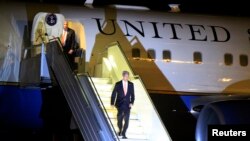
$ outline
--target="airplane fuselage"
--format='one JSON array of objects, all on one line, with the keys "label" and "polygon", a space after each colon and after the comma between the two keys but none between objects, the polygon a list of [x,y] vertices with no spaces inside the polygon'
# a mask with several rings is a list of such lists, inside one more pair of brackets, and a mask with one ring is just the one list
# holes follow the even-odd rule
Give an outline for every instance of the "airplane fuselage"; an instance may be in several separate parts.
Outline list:
[{"label": "airplane fuselage", "polygon": [[[11,27],[12,31],[8,35],[13,38],[18,33],[17,37],[22,43],[24,37],[22,25],[28,25],[28,21],[32,20],[37,13],[37,16],[33,22],[31,37],[26,39],[30,40],[33,45],[37,41],[35,33],[38,26],[44,25],[44,32],[47,33],[49,38],[53,36],[60,36],[62,31],[62,21],[65,19],[71,21],[76,31],[77,41],[86,52],[86,63],[87,71],[94,75],[97,63],[98,54],[104,50],[111,42],[119,42],[119,43],[135,72],[141,76],[148,90],[175,93],[194,93],[198,94],[207,93],[250,93],[250,88],[248,87],[250,75],[248,62],[250,53],[249,42],[250,35],[249,18],[243,17],[235,17],[187,14],[156,12],[141,10],[134,10],[107,8],[89,8],[78,6],[70,6],[50,5],[40,6],[37,10],[32,10],[33,5],[18,4],[17,6],[11,6],[7,11],[4,6],[5,13],[12,14],[13,19],[4,18],[4,23],[13,23],[5,27],[1,30],[8,32]],[[15,44],[12,49],[20,50],[15,53],[16,62],[20,62],[23,45]],[[4,37],[1,43],[5,44],[14,44],[16,41]],[[18,75],[19,65],[15,65],[15,82],[19,82]],[[2,58],[6,57],[8,50],[1,53]],[[137,56],[133,53],[135,49],[139,50]],[[18,12],[13,9],[17,7],[20,8]],[[7,77],[3,77],[3,81],[8,81]]]}]

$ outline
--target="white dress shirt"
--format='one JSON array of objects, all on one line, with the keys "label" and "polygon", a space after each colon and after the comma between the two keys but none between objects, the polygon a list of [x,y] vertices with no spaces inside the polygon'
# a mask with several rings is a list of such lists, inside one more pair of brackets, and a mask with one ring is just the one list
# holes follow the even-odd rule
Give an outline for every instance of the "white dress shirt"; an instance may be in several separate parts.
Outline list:
[{"label": "white dress shirt", "polygon": [[[125,95],[127,94],[128,88],[128,81],[124,81],[123,79],[122,84],[123,82],[123,87]],[[126,88],[126,90],[124,89]],[[124,87],[125,85],[125,88]],[[126,92],[126,93],[125,94],[125,92]]]}]

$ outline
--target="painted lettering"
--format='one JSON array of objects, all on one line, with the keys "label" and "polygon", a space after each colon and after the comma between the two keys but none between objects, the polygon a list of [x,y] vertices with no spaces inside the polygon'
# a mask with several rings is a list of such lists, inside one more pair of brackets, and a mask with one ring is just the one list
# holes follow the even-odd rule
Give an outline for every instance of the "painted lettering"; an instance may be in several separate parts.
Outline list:
[{"label": "painted lettering", "polygon": [[[230,33],[229,32],[226,28],[219,26],[208,26],[211,27],[213,34],[214,38],[215,39],[211,41],[215,42],[225,42],[229,41],[230,37]],[[218,34],[217,30],[220,29],[224,31],[226,36],[226,38],[224,39],[220,39],[218,38]]]},{"label": "painted lettering", "polygon": [[153,25],[154,33],[155,36],[151,37],[154,38],[163,38],[159,36],[159,34],[157,26],[158,22],[149,22]]},{"label": "painted lettering", "polygon": [[143,25],[142,26],[143,21],[137,21],[135,22],[139,23],[141,29],[138,28],[126,20],[120,20],[124,22],[126,30],[126,35],[124,36],[131,36],[133,35],[129,34],[128,26],[132,28],[138,33],[142,36],[144,37],[145,36],[144,32]]},{"label": "painted lettering", "polygon": [[[106,20],[99,18],[91,18],[96,21],[97,27],[100,33],[104,34],[105,35],[114,35],[119,27],[117,27],[117,21],[119,24],[120,28],[124,30],[124,36],[137,36],[137,34],[142,37],[148,37],[155,38],[159,39],[166,38],[177,40],[183,40],[200,41],[221,42],[227,42],[230,40],[231,36],[229,30],[224,27],[220,26],[208,25],[209,26],[201,25],[189,24],[171,23],[167,23],[151,22],[145,23],[145,21],[133,21],[133,22],[126,20],[122,20],[116,21],[116,19],[106,19]],[[181,36],[181,33],[185,33],[187,32],[192,36],[189,38],[184,38],[187,36]],[[250,29],[246,29],[249,36],[249,41],[250,39]],[[145,29],[149,29],[147,28],[151,28],[150,33]],[[163,30],[163,28],[167,28],[167,33]],[[211,33],[211,36],[207,36],[209,35],[206,33]],[[166,33],[168,37],[163,37],[166,36]],[[169,38],[168,35],[170,36]]]},{"label": "painted lettering", "polygon": [[178,37],[176,32],[176,28],[178,25],[181,29],[182,27],[182,25],[177,23],[163,23],[163,27],[165,27],[165,25],[170,25],[173,35],[174,36],[170,39],[175,39],[180,40],[182,39]]},{"label": "painted lettering", "polygon": [[204,36],[204,34],[202,38],[202,34],[201,31],[202,29],[205,33],[205,29],[203,25],[197,25],[185,24],[188,25],[191,33],[192,38],[188,40],[201,41],[207,41],[207,35]]},{"label": "painted lettering", "polygon": [[102,34],[108,35],[112,35],[116,33],[115,20],[112,19],[108,20],[107,21],[107,22],[111,22],[112,24],[113,31],[109,33],[104,32],[102,28],[102,24],[101,24],[100,20],[103,20],[99,18],[92,18],[95,19],[97,23],[98,29]]}]

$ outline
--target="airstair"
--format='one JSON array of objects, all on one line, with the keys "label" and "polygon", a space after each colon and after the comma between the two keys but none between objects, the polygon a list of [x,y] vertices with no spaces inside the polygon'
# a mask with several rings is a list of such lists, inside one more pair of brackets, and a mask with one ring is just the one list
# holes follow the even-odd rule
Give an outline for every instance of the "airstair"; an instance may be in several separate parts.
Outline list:
[{"label": "airstair", "polygon": [[103,110],[107,111],[108,117],[115,128],[116,131],[118,131],[117,122],[117,112],[116,108],[112,108],[110,104],[111,96],[113,88],[116,82],[122,78],[121,71],[126,70],[130,72],[130,81],[134,83],[135,95],[135,101],[134,105],[131,110],[129,125],[126,135],[128,137],[127,141],[138,141],[142,140],[149,141],[172,141],[158,114],[140,77],[134,74],[132,69],[130,66],[128,61],[120,47],[117,42],[110,44],[105,51],[105,56],[102,56],[102,61],[98,64],[96,68],[98,68],[97,73],[96,71],[97,76],[93,77],[89,77],[89,79],[92,83],[93,88],[96,89],[97,93],[99,96],[104,106]]}]

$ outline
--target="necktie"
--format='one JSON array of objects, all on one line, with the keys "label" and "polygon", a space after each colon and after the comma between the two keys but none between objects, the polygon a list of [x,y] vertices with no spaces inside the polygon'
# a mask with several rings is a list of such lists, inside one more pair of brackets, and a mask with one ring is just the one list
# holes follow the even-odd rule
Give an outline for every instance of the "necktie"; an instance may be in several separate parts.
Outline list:
[{"label": "necktie", "polygon": [[125,82],[123,84],[124,94],[126,97],[127,91],[127,82]]},{"label": "necktie", "polygon": [[65,41],[65,39],[66,31],[63,31],[62,37],[61,38],[61,42],[64,47]]}]

